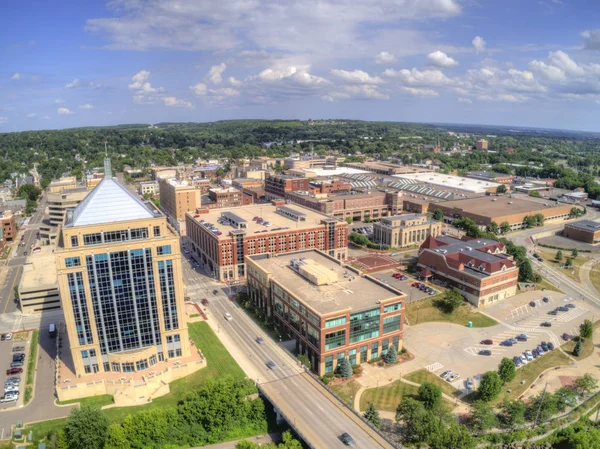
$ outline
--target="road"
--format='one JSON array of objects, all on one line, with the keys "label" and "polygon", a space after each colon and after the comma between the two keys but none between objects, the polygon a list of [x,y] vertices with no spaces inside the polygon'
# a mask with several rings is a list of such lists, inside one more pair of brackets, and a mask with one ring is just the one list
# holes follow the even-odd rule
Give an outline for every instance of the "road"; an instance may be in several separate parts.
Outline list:
[{"label": "road", "polygon": [[[227,288],[195,270],[185,258],[183,264],[183,275],[187,294],[193,301],[198,302],[204,297],[209,299],[210,304],[207,309],[210,325],[250,378],[254,379],[282,413],[288,422],[314,448],[342,448],[347,447],[338,439],[342,433],[347,432],[355,439],[357,447],[368,448],[389,448],[393,447],[373,431],[299,367],[296,360],[270,338],[238,305],[227,298]],[[275,363],[275,369],[268,369],[266,364],[269,360]],[[234,318],[228,322],[224,316],[229,312]],[[260,336],[265,341],[260,345],[256,340]],[[217,296],[212,293],[215,289],[219,290]]]}]

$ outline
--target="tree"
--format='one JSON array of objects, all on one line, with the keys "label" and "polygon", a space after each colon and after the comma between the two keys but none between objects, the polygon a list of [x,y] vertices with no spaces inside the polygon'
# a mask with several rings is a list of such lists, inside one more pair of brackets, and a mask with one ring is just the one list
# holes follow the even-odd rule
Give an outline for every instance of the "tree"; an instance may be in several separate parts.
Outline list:
[{"label": "tree", "polygon": [[348,224],[352,224],[353,223],[353,219],[352,217],[348,217],[347,216],[346,221]]},{"label": "tree", "polygon": [[[537,416],[537,423],[543,422],[559,412],[558,407],[557,398],[551,393],[543,392],[530,400],[526,409],[525,416],[528,421],[535,422]],[[539,416],[537,415],[539,410]]]},{"label": "tree", "polygon": [[560,262],[563,258],[563,254],[561,250],[558,250],[556,254],[555,259]]},{"label": "tree", "polygon": [[541,198],[541,194],[537,191],[532,191],[527,194],[531,197]]},{"label": "tree", "polygon": [[577,357],[579,357],[581,353],[582,348],[582,344],[581,340],[578,340],[573,350],[573,355]]},{"label": "tree", "polygon": [[128,449],[131,447],[129,437],[121,424],[114,423],[109,426],[107,433],[106,441],[103,449]]},{"label": "tree", "polygon": [[60,428],[62,429],[54,430],[50,431],[48,435],[48,444],[51,449],[69,449],[64,429]]},{"label": "tree", "polygon": [[502,389],[502,380],[496,371],[488,371],[482,375],[479,386],[478,390],[478,398],[483,401],[488,402],[494,400],[498,396]]},{"label": "tree", "polygon": [[564,411],[568,408],[574,407],[577,403],[577,399],[578,395],[576,389],[569,387],[562,387],[554,393],[557,400],[557,407],[560,412]]},{"label": "tree", "polygon": [[394,364],[397,362],[397,358],[398,356],[397,351],[394,345],[390,344],[383,358],[385,363],[390,364]]},{"label": "tree", "polygon": [[444,216],[443,211],[439,209],[438,209],[434,211],[432,219],[439,221],[442,221]]},{"label": "tree", "polygon": [[344,358],[339,363],[337,368],[340,375],[345,378],[351,378],[353,374],[352,367],[348,358]]},{"label": "tree", "polygon": [[525,413],[526,407],[523,401],[518,399],[512,400],[505,398],[501,409],[501,413],[499,416],[499,420],[501,424],[505,427],[509,428],[513,428],[522,424],[525,422]]},{"label": "tree", "polygon": [[519,274],[518,278],[519,282],[527,282],[532,280],[533,276],[533,269],[530,261],[526,258],[522,259],[518,259],[516,260],[519,270]]},{"label": "tree", "polygon": [[493,234],[497,234],[499,230],[499,227],[497,223],[493,221],[491,221],[487,226],[487,231],[493,233]]},{"label": "tree", "polygon": [[309,358],[306,354],[300,354],[298,357],[298,359],[302,365],[306,366],[309,369],[311,369],[311,362]]},{"label": "tree", "polygon": [[441,388],[437,385],[430,383],[423,383],[419,388],[418,392],[419,394],[419,399],[424,405],[426,409],[431,410],[436,409],[440,406],[442,399],[442,393]]},{"label": "tree", "polygon": [[69,449],[103,449],[109,423],[109,421],[105,414],[98,408],[84,403],[80,408],[71,410],[65,426],[65,431]]},{"label": "tree", "polygon": [[594,331],[592,320],[586,319],[581,326],[580,331],[580,337],[585,338],[592,338],[592,335]]},{"label": "tree", "polygon": [[581,377],[577,378],[574,383],[575,388],[579,391],[585,394],[589,394],[598,388],[598,382],[591,374],[587,373]]},{"label": "tree", "polygon": [[573,248],[571,252],[571,254],[573,258],[577,258],[579,254],[577,248]]},{"label": "tree", "polygon": [[502,184],[497,187],[496,192],[498,194],[502,194],[506,193],[507,189],[508,188],[504,185]]},{"label": "tree", "polygon": [[464,300],[463,296],[459,289],[454,288],[451,290],[446,290],[443,296],[439,301],[440,306],[444,312],[449,314],[455,311],[459,307],[463,304]]},{"label": "tree", "polygon": [[505,221],[500,224],[500,231],[504,234],[510,231],[511,228],[509,223],[506,221]]},{"label": "tree", "polygon": [[571,257],[567,257],[565,263],[565,267],[568,267],[566,268],[572,267],[572,259]]},{"label": "tree", "polygon": [[380,427],[381,429],[381,419],[378,411],[375,407],[373,403],[371,403],[367,409],[364,414],[364,418],[375,427],[379,429]]},{"label": "tree", "polygon": [[507,383],[513,380],[516,375],[516,366],[513,360],[508,358],[504,357],[501,361],[498,368],[498,374],[503,383]]},{"label": "tree", "polygon": [[524,224],[527,229],[534,227],[536,224],[536,218],[535,220],[534,216],[525,216],[523,220],[523,224]]},{"label": "tree", "polygon": [[473,401],[471,408],[471,414],[468,419],[468,426],[475,431],[480,432],[487,430],[495,426],[496,422],[496,417],[493,408],[485,402],[480,400]]},{"label": "tree", "polygon": [[32,184],[22,184],[18,191],[18,195],[23,198],[31,200],[33,202],[37,201],[41,193],[41,189],[40,189]]}]

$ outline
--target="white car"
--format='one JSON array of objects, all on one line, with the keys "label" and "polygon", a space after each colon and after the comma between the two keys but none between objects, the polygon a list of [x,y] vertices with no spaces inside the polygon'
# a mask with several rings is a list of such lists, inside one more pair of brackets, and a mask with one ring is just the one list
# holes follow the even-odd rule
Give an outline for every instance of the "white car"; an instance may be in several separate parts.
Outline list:
[{"label": "white car", "polygon": [[7,386],[8,387],[5,387],[4,391],[5,395],[7,393],[18,393],[19,391],[19,387],[17,386]]},{"label": "white car", "polygon": [[467,389],[472,390],[474,386],[474,382],[473,378],[468,378],[466,384]]},{"label": "white car", "polygon": [[445,379],[452,374],[452,371],[450,370],[446,370],[448,371],[445,371],[439,376],[443,379]]},{"label": "white car", "polygon": [[460,376],[460,375],[456,373],[454,374],[453,374],[446,379],[448,382],[452,382],[458,379]]},{"label": "white car", "polygon": [[532,361],[534,359],[532,351],[528,350],[524,352],[524,354],[528,361]]},{"label": "white car", "polygon": [[12,338],[13,334],[11,333],[7,333],[6,336],[6,340],[12,340]]},{"label": "white car", "polygon": [[18,400],[18,393],[8,393],[3,396],[5,397],[0,398],[0,402],[4,403],[7,402],[13,402]]},{"label": "white car", "polygon": [[525,364],[529,361],[528,360],[525,355],[522,354],[519,356],[522,363]]},{"label": "white car", "polygon": [[227,312],[224,316],[226,320],[231,321],[233,318],[231,314]]}]

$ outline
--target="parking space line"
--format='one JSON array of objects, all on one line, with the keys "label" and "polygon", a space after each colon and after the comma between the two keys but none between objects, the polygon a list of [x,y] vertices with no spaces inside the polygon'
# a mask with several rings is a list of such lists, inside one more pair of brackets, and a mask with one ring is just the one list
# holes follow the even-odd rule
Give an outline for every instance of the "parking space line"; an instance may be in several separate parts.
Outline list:
[{"label": "parking space line", "polygon": [[441,369],[444,366],[440,363],[439,362],[435,362],[425,367],[429,372],[433,372]]}]

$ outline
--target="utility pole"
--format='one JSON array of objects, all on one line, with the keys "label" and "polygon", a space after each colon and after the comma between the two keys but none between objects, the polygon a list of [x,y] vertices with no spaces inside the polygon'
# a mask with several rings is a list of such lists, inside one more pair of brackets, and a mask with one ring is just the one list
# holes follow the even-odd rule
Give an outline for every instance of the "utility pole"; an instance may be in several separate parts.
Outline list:
[{"label": "utility pole", "polygon": [[548,383],[546,382],[544,389],[542,393],[542,397],[537,411],[535,420],[533,426],[534,429],[537,425],[537,424],[541,411],[541,407],[542,407]]}]

